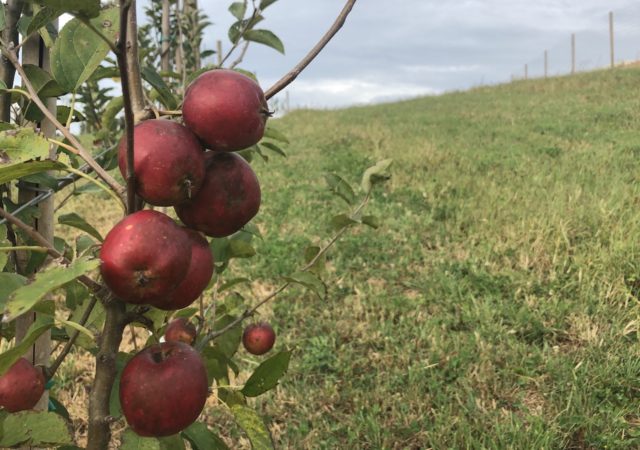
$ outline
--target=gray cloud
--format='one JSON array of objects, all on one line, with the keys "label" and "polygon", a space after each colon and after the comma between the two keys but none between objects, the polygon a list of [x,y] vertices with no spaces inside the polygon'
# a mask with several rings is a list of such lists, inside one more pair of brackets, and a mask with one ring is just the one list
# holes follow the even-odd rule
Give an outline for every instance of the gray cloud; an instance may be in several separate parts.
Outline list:
[{"label": "gray cloud", "polygon": [[[619,59],[637,58],[639,49],[636,44],[640,39],[640,7],[631,0],[569,0],[397,0],[359,0],[345,26],[324,51],[288,90],[293,105],[331,107],[380,101],[468,88],[483,83],[508,81],[514,73],[521,74],[524,63],[530,63],[532,74],[541,70],[543,49],[549,49],[555,74],[568,71],[569,35],[578,32],[580,68],[589,68],[608,63],[607,16],[609,10],[615,11]],[[343,0],[302,1],[298,0],[279,0],[266,11],[266,19],[262,25],[278,34],[286,45],[286,56],[259,45],[251,46],[243,67],[257,72],[262,84],[268,86],[289,70],[317,41],[330,25],[344,4]],[[226,42],[226,32],[233,19],[226,9],[229,3],[218,0],[209,1],[201,0],[201,6],[216,25],[208,30],[206,45],[214,49],[217,38]]]}]

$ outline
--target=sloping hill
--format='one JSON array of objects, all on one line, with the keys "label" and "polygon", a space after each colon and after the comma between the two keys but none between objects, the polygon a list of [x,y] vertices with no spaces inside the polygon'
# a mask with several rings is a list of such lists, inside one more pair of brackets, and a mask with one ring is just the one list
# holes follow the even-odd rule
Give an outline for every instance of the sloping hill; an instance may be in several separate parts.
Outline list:
[{"label": "sloping hill", "polygon": [[267,231],[259,262],[253,267],[261,274],[286,273],[298,263],[289,257],[300,253],[307,240],[327,236],[326,223],[343,206],[323,191],[322,173],[335,171],[357,184],[359,172],[378,159],[394,157],[393,178],[386,190],[376,195],[370,210],[384,217],[379,231],[360,230],[342,240],[330,258],[330,301],[325,303],[303,294],[288,294],[275,304],[274,313],[282,338],[300,349],[279,394],[264,407],[278,422],[277,431],[284,448],[639,448],[640,348],[638,344],[640,276],[639,164],[640,160],[640,69],[621,69],[546,80],[527,81],[399,103],[335,111],[296,111],[277,124],[291,137],[290,158],[279,164],[258,167],[263,181],[265,204],[261,221]]}]

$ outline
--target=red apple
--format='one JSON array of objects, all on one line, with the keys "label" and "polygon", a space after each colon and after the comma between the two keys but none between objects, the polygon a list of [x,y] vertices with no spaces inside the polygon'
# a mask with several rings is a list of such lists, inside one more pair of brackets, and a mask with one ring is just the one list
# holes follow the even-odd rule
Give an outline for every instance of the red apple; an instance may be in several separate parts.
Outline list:
[{"label": "red apple", "polygon": [[178,318],[173,320],[167,325],[164,336],[166,342],[175,342],[177,341],[192,345],[195,340],[197,334],[195,325],[185,318]]},{"label": "red apple", "polygon": [[126,302],[136,304],[147,303],[152,304],[165,301],[166,295],[180,284],[186,275],[191,259],[191,243],[188,234],[169,217],[157,211],[143,210],[127,216],[108,233],[102,246],[100,254],[102,278],[115,295]]},{"label": "red apple", "polygon": [[45,384],[45,379],[41,369],[34,367],[32,363],[24,358],[19,358],[5,374],[0,377],[0,406],[11,413],[31,409],[36,405],[44,392]]},{"label": "red apple", "polygon": [[191,259],[187,273],[182,281],[174,290],[167,294],[166,299],[158,303],[154,306],[164,310],[178,310],[186,307],[195,301],[202,293],[207,286],[213,274],[214,264],[212,252],[205,238],[198,232],[187,228],[183,228],[188,235],[191,245]]},{"label": "red apple", "polygon": [[233,151],[247,148],[259,142],[263,135],[266,121],[270,114],[263,91],[257,83],[247,76],[235,71],[226,69],[217,69],[203,73],[190,84],[186,91],[182,109],[185,125],[200,138],[202,142],[212,150]]},{"label": "red apple", "polygon": [[213,152],[207,152],[206,157],[207,170],[204,182],[198,194],[190,201],[175,207],[178,216],[186,225],[213,237],[222,237],[230,235],[239,230],[253,218],[259,210],[261,198],[260,186],[257,178],[250,165],[241,157],[235,153]]},{"label": "red apple", "polygon": [[255,355],[261,355],[266,353],[271,350],[275,342],[276,336],[272,327],[268,323],[262,322],[261,323],[251,324],[245,328],[242,338],[243,345],[248,352]]},{"label": "red apple", "polygon": [[170,322],[164,332],[164,340],[167,342],[183,342],[190,345],[196,340],[196,326],[183,317],[179,317],[178,319],[175,319]]},{"label": "red apple", "polygon": [[165,342],[147,348],[135,355],[125,366],[121,376],[119,396],[123,413],[130,427],[140,436],[157,437],[173,435],[186,428],[198,418],[204,406],[208,393],[208,381],[204,362],[198,353],[190,346],[181,342]]},{"label": "red apple", "polygon": [[[134,128],[134,168],[136,179],[136,193],[151,205],[164,206],[171,206],[179,204],[193,197],[200,187],[204,176],[204,150],[195,135],[182,125],[168,120],[154,120],[143,121]],[[126,179],[126,140],[124,136],[120,142],[118,152],[118,160],[121,173]]]}]

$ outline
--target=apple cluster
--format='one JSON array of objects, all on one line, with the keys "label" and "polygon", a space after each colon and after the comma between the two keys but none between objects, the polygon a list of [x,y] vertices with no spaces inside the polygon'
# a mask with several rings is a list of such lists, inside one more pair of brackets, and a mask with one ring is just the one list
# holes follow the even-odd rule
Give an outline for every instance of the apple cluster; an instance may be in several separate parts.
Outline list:
[{"label": "apple cluster", "polygon": [[[213,261],[207,242],[200,233],[213,237],[228,236],[238,231],[256,215],[260,207],[261,193],[257,177],[247,162],[240,156],[232,152],[254,145],[262,138],[269,113],[264,94],[258,84],[250,78],[236,71],[220,69],[203,73],[190,84],[186,91],[183,106],[184,125],[168,120],[155,119],[142,122],[134,128],[134,167],[137,194],[148,204],[156,206],[173,206],[184,227],[179,226],[172,218],[158,211],[143,210],[127,216],[107,234],[101,250],[101,272],[105,282],[117,297],[131,304],[147,304],[166,310],[182,309],[192,303],[206,287],[213,273]],[[119,168],[126,177],[126,141],[123,137],[119,146]]]},{"label": "apple cluster", "polygon": [[[168,120],[159,119],[144,121],[134,128],[134,167],[137,195],[152,206],[172,206],[184,227],[165,214],[151,209],[142,210],[127,216],[107,234],[100,252],[102,278],[116,296],[129,304],[147,304],[165,310],[177,310],[188,306],[200,296],[213,275],[214,261],[207,241],[202,234],[212,237],[228,236],[238,231],[256,215],[260,207],[261,195],[258,179],[248,163],[234,152],[254,145],[262,138],[269,113],[264,93],[255,81],[236,71],[219,69],[202,73],[186,90],[182,108],[184,125]],[[143,349],[128,362],[121,375],[120,398],[123,412],[131,428],[141,436],[166,436],[179,432],[196,420],[204,406],[209,391],[204,361],[192,346],[196,333],[185,322],[167,328],[165,342]],[[119,168],[126,177],[126,145],[124,137],[119,146]]]}]

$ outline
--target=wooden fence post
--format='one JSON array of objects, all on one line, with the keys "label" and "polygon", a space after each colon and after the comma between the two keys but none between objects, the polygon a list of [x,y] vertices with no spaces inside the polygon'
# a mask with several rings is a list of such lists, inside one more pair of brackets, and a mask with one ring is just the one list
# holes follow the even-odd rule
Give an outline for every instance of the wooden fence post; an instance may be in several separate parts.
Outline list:
[{"label": "wooden fence post", "polygon": [[161,34],[162,38],[161,47],[161,70],[167,72],[171,70],[170,63],[170,0],[162,0],[162,27]]},{"label": "wooden fence post", "polygon": [[[22,64],[33,64],[48,72],[50,71],[49,51],[39,34],[35,34],[22,47]],[[39,216],[33,225],[49,242],[53,243],[54,237],[54,197],[52,196],[38,204]],[[41,336],[24,356],[35,365],[49,366],[51,347],[51,335],[48,331]],[[30,313],[16,319],[16,342],[20,342],[25,336],[30,326],[36,319],[36,313]],[[18,198],[20,203],[30,200],[36,195],[35,189],[40,186],[28,183],[19,188]],[[55,128],[50,121],[44,119],[38,124],[42,134],[48,137],[55,136]],[[47,390],[37,404],[34,409],[47,412],[49,400],[48,391]],[[45,100],[48,109],[55,113],[56,109],[56,98],[50,98]],[[25,263],[29,260],[29,254],[19,254],[18,258],[21,262],[22,270],[26,269]],[[49,158],[56,159],[56,148],[51,144]],[[53,25],[57,28],[57,22]]]},{"label": "wooden fence post", "polygon": [[576,45],[575,34],[574,32],[571,36],[571,56],[572,60],[571,69],[571,74],[575,74],[576,70]]},{"label": "wooden fence post", "polygon": [[548,52],[546,49],[544,52],[544,78],[546,79],[548,76]]},{"label": "wooden fence post", "polygon": [[614,42],[614,24],[613,13],[611,10],[609,13],[609,26],[610,48],[610,65],[612,69],[615,67]]}]

